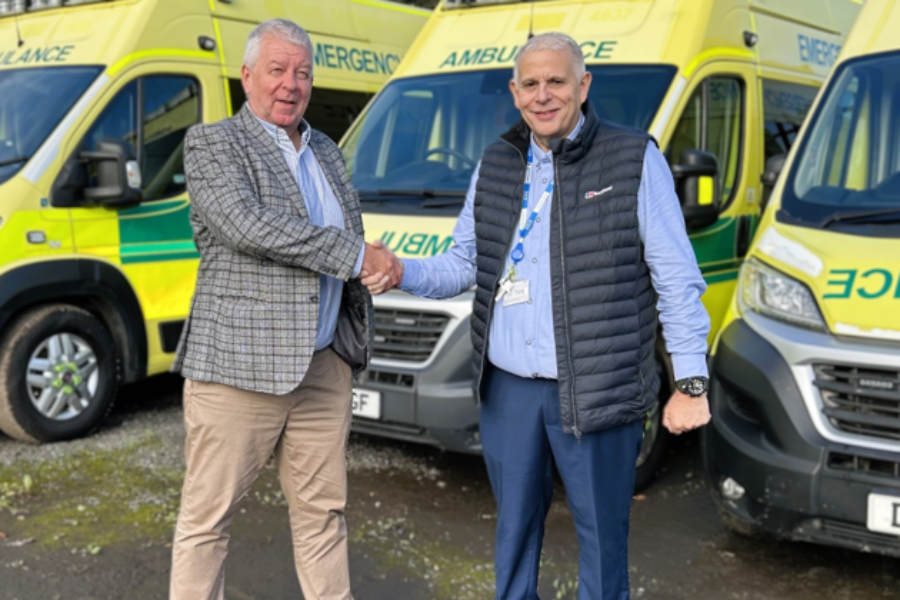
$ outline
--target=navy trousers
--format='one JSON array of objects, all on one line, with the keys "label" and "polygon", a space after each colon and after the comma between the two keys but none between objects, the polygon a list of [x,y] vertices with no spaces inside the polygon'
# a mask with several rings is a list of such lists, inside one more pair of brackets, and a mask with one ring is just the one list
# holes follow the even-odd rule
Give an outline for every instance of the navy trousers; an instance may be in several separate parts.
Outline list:
[{"label": "navy trousers", "polygon": [[629,600],[627,541],[636,464],[642,437],[640,421],[599,432],[583,434],[580,441],[571,434],[563,433],[560,417],[558,386],[555,380],[525,379],[486,364],[484,399],[481,410],[480,427],[484,456],[498,508],[495,558],[496,600],[538,600],[537,585],[545,521],[553,495],[553,461],[561,475],[575,523],[580,548],[578,600]]}]

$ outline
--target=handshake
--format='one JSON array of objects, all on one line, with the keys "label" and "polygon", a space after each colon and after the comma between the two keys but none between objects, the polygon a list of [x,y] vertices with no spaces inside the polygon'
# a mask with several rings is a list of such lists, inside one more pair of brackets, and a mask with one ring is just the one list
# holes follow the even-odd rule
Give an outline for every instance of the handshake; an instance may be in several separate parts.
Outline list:
[{"label": "handshake", "polygon": [[360,274],[360,279],[372,295],[381,294],[399,286],[402,280],[404,268],[403,262],[399,259],[379,240],[371,244],[366,242],[362,268]]}]

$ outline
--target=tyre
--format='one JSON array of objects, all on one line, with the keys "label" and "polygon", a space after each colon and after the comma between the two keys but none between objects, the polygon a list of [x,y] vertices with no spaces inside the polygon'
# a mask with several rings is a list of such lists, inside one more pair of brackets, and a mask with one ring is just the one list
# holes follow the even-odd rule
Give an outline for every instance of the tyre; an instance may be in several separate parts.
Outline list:
[{"label": "tyre", "polygon": [[670,434],[662,424],[663,410],[671,395],[672,391],[671,377],[665,368],[665,362],[657,352],[656,366],[660,381],[660,388],[657,399],[647,415],[644,425],[644,435],[637,462],[637,467],[635,479],[635,493],[642,491],[653,479],[660,467],[664,458]]},{"label": "tyre", "polygon": [[115,344],[104,324],[86,310],[71,305],[57,304],[33,309],[15,320],[0,341],[0,430],[18,440],[35,443],[60,441],[84,436],[97,426],[111,409],[119,380],[119,366]]}]

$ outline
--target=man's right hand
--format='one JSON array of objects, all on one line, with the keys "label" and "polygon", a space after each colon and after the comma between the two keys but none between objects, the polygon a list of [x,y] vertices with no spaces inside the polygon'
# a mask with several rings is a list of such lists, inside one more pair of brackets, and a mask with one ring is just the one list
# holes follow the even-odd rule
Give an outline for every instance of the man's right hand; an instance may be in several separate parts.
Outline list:
[{"label": "man's right hand", "polygon": [[363,265],[360,275],[361,281],[369,290],[371,294],[376,295],[384,293],[400,285],[403,275],[403,263],[379,240],[372,244],[366,243],[366,248],[363,260]]}]

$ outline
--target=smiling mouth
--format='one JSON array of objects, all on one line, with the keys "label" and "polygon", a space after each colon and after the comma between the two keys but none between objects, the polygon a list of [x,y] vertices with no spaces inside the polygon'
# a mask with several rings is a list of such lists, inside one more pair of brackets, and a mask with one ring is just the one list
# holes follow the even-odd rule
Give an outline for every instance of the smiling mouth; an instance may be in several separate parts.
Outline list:
[{"label": "smiling mouth", "polygon": [[532,114],[539,120],[545,121],[550,120],[555,117],[558,113],[560,109],[552,109],[554,110],[540,111],[534,111]]}]

